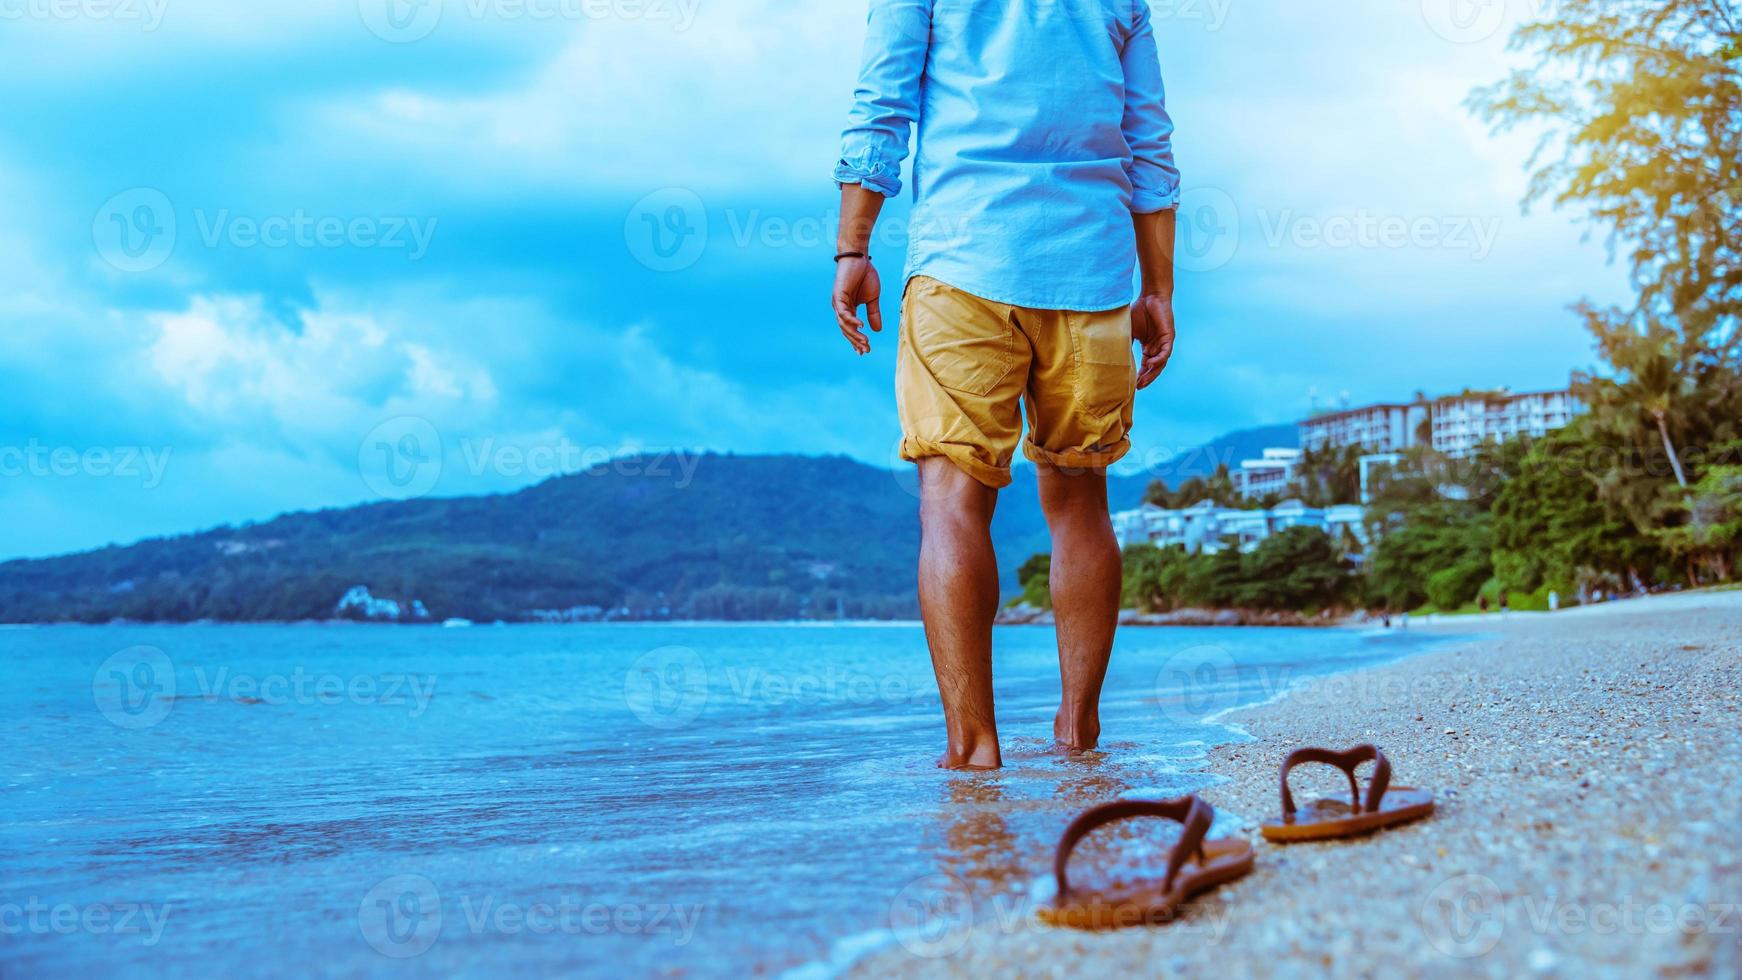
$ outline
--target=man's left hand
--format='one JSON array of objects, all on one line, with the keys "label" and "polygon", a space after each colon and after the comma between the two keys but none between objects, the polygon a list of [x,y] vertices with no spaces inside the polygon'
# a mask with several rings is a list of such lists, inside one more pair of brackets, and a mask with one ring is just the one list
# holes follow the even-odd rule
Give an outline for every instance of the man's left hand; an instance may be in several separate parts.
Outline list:
[{"label": "man's left hand", "polygon": [[1144,294],[1131,307],[1133,339],[1142,345],[1142,356],[1137,379],[1137,388],[1142,389],[1151,384],[1165,368],[1172,356],[1175,338],[1175,322],[1171,298],[1153,294]]}]

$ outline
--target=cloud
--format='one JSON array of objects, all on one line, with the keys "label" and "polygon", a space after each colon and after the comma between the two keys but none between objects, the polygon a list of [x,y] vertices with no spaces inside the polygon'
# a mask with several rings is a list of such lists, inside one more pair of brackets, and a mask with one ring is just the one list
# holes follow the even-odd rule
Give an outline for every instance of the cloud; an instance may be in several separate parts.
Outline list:
[{"label": "cloud", "polygon": [[801,180],[825,188],[858,57],[864,12],[855,4],[801,4],[772,0],[701,6],[688,30],[671,21],[623,17],[552,23],[549,29],[567,40],[556,54],[523,77],[493,91],[452,93],[435,83],[422,87],[390,86],[369,94],[326,99],[309,106],[305,124],[333,157],[372,167],[414,172],[454,190],[487,195],[532,188],[570,192],[683,186],[701,189]]}]

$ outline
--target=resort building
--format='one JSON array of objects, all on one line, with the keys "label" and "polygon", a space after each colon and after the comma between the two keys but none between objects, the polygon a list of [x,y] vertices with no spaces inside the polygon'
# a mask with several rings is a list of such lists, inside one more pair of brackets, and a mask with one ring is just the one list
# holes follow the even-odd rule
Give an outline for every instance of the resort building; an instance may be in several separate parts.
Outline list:
[{"label": "resort building", "polygon": [[1503,442],[1520,435],[1539,438],[1570,423],[1583,409],[1577,398],[1565,390],[1513,393],[1503,389],[1495,392],[1470,392],[1436,399],[1432,406],[1432,445],[1438,451],[1454,457],[1463,457],[1485,441]]},{"label": "resort building", "polygon": [[1327,508],[1311,508],[1298,500],[1290,500],[1270,509],[1240,509],[1219,507],[1206,500],[1185,509],[1164,509],[1150,504],[1111,515],[1120,547],[1147,543],[1163,548],[1177,546],[1196,553],[1216,554],[1229,542],[1236,542],[1241,551],[1250,551],[1272,535],[1295,526],[1317,527],[1341,542],[1347,533],[1356,542],[1365,543],[1364,509],[1354,505],[1340,505]]},{"label": "resort building", "polygon": [[1408,403],[1385,403],[1318,414],[1300,423],[1300,440],[1302,448],[1316,450],[1328,447],[1359,446],[1369,452],[1395,452],[1416,444],[1418,432],[1428,418],[1428,405],[1423,402]]},{"label": "resort building", "polygon": [[1294,478],[1302,454],[1300,450],[1289,448],[1268,448],[1263,451],[1261,458],[1242,461],[1232,475],[1236,490],[1243,498],[1254,499],[1287,492]]},{"label": "resort building", "polygon": [[1369,455],[1385,456],[1425,443],[1450,456],[1463,457],[1485,441],[1502,442],[1523,434],[1537,439],[1568,424],[1584,409],[1575,396],[1566,389],[1523,393],[1500,390],[1464,393],[1408,403],[1384,403],[1317,414],[1299,424],[1301,447],[1312,450],[1357,446]]}]

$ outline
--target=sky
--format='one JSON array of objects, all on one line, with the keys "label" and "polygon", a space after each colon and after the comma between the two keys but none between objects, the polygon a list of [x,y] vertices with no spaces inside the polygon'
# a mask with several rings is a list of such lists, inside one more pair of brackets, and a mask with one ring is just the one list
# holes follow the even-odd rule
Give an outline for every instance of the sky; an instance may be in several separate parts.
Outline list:
[{"label": "sky", "polygon": [[[0,560],[60,553],[384,497],[504,491],[634,451],[844,454],[896,466],[892,332],[856,358],[837,332],[828,304],[837,192],[830,180],[861,51],[865,0],[0,0],[0,79],[11,94],[0,122],[0,456]],[[1546,0],[1152,0],[1184,186],[1176,358],[1160,382],[1139,397],[1132,469],[1230,430],[1299,419],[1316,407],[1478,387],[1555,388],[1594,356],[1568,304],[1624,297],[1626,277],[1578,214],[1521,205],[1534,134],[1495,135],[1462,104],[1471,89],[1505,74],[1509,31],[1541,13]],[[894,202],[878,241],[893,325],[905,202]]]}]

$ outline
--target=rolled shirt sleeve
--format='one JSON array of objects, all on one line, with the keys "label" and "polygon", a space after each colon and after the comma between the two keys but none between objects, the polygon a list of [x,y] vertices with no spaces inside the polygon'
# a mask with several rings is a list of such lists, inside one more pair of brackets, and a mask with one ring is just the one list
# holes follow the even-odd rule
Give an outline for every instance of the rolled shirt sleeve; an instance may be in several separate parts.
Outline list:
[{"label": "rolled shirt sleeve", "polygon": [[1126,168],[1133,190],[1131,210],[1136,213],[1150,213],[1177,207],[1180,199],[1180,174],[1175,163],[1172,145],[1174,126],[1165,106],[1165,93],[1148,2],[1135,0],[1132,27],[1121,53],[1125,82],[1125,106],[1122,129],[1132,157]]},{"label": "rolled shirt sleeve", "polygon": [[909,151],[910,133],[919,116],[922,82],[929,45],[933,0],[871,0],[863,63],[834,178],[837,184],[858,184],[891,198],[901,193],[900,168]]}]

